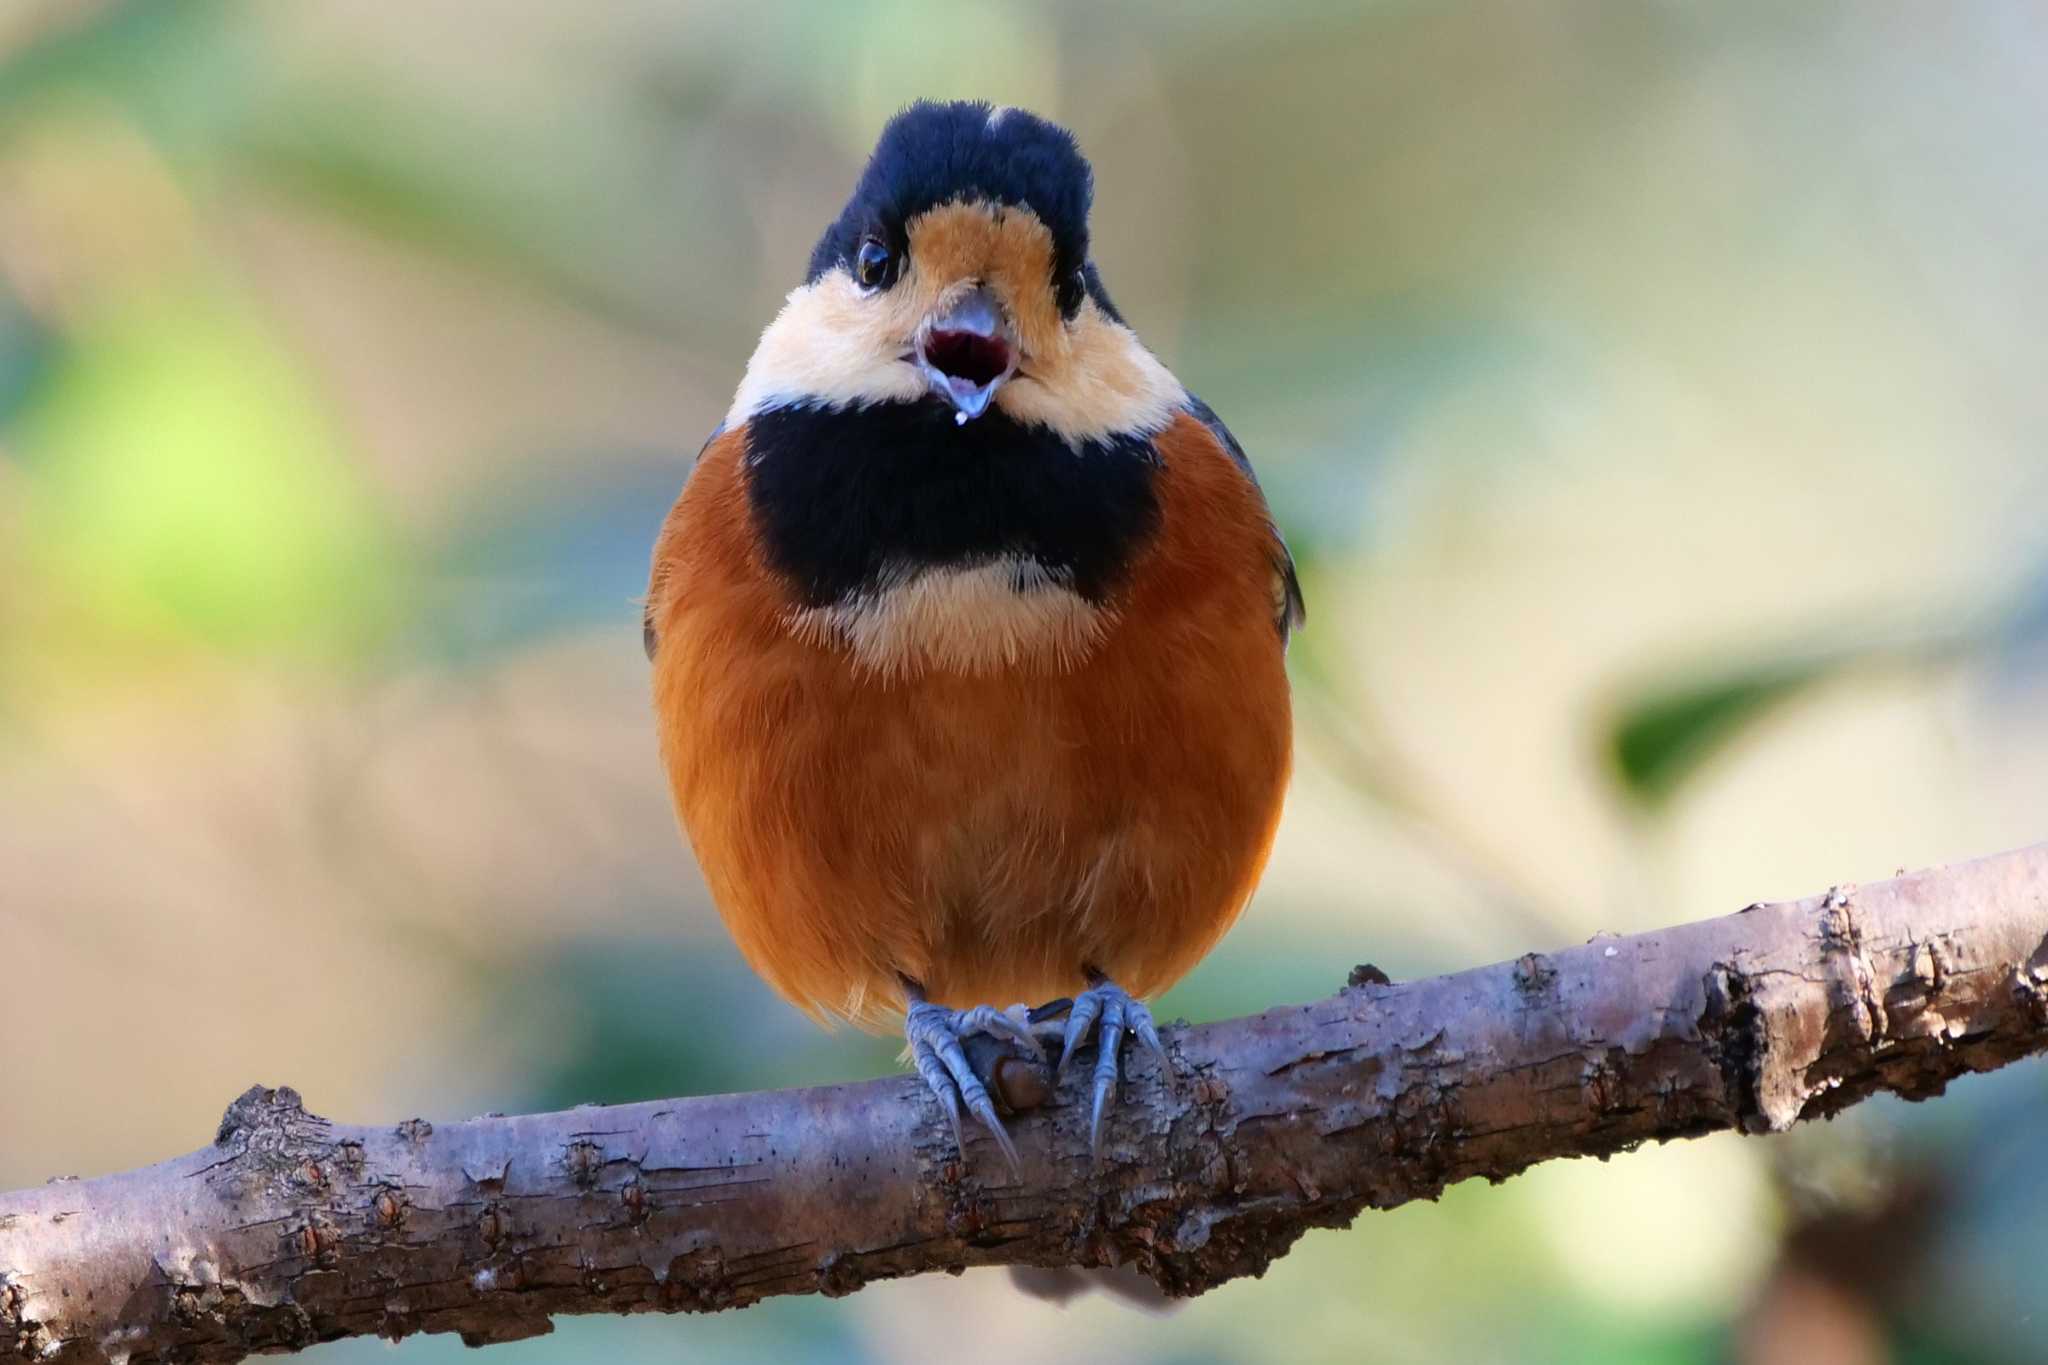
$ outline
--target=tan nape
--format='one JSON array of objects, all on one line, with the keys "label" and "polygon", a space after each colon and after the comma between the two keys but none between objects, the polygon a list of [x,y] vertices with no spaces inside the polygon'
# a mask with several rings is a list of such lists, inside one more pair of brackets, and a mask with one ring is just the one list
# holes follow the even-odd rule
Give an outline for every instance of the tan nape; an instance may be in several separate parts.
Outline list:
[{"label": "tan nape", "polygon": [[725,419],[728,429],[765,410],[801,402],[829,406],[918,401],[928,388],[912,357],[921,325],[978,281],[987,283],[1002,302],[1020,345],[1020,369],[996,394],[995,406],[1017,421],[1046,426],[1074,445],[1115,434],[1159,431],[1185,402],[1185,390],[1129,329],[1085,299],[1073,319],[1061,319],[1053,289],[1051,233],[1028,208],[953,201],[926,211],[908,223],[909,265],[895,287],[866,294],[841,267],[793,291],[760,340]]}]

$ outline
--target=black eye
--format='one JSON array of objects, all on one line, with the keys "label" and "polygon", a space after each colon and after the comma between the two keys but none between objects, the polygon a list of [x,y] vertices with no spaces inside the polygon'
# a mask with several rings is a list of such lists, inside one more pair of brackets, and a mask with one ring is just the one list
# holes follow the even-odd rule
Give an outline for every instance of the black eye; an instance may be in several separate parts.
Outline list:
[{"label": "black eye", "polygon": [[854,264],[855,278],[862,287],[872,289],[882,284],[887,274],[891,259],[891,252],[885,244],[874,238],[867,238],[859,247]]},{"label": "black eye", "polygon": [[1058,282],[1055,289],[1056,302],[1063,316],[1071,320],[1077,312],[1086,292],[1087,283],[1085,267],[1075,270]]}]

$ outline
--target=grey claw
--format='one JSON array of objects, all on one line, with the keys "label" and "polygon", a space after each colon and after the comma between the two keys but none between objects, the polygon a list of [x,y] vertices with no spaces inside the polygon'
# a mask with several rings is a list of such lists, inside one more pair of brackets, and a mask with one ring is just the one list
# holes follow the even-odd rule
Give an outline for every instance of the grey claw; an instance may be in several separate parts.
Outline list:
[{"label": "grey claw", "polygon": [[1091,1028],[1098,1029],[1098,1055],[1093,1069],[1089,1123],[1091,1153],[1099,1157],[1102,1119],[1112,1102],[1120,1075],[1121,1048],[1127,1033],[1134,1036],[1157,1062],[1163,1083],[1175,1087],[1177,1079],[1149,1008],[1109,980],[1098,976],[1091,988],[1074,999],[1065,1034],[1063,1050],[1054,1078],[1061,1079],[1077,1048],[1086,1041]]},{"label": "grey claw", "polygon": [[1098,1041],[1098,1058],[1095,1066],[1090,1131],[1092,1155],[1100,1156],[1099,1134],[1101,1118],[1108,1101],[1114,1094],[1119,1072],[1121,1046],[1126,1027],[1128,997],[1120,993],[1105,998],[1101,1013]]},{"label": "grey claw", "polygon": [[1061,1057],[1055,1072],[1055,1081],[1062,1079],[1077,1049],[1086,1039],[1102,1010],[1104,997],[1100,991],[1092,989],[1074,999],[1064,1036]]},{"label": "grey claw", "polygon": [[981,1005],[954,1015],[953,1023],[956,1034],[963,1035],[977,1031],[1013,1041],[1024,1047],[1037,1059],[1044,1061],[1043,1047],[1027,1026],[1008,1013],[989,1005]]},{"label": "grey claw", "polygon": [[960,1100],[957,1088],[939,1057],[933,1044],[911,1031],[910,1042],[913,1062],[920,1076],[940,1103],[951,1127],[956,1147],[964,1151],[960,1123]]},{"label": "grey claw", "polygon": [[988,1096],[984,1094],[969,1101],[973,1113],[984,1125],[1003,1153],[1013,1176],[1022,1179],[1020,1155]]},{"label": "grey claw", "polygon": [[1005,1128],[986,1089],[961,1047],[960,1036],[978,1030],[1010,1036],[990,1020],[999,1018],[1014,1027],[1016,1022],[986,1006],[962,1012],[918,1001],[908,1010],[905,1027],[914,1065],[947,1114],[957,1149],[965,1156],[960,1114],[963,1105],[984,1125],[1001,1149],[1014,1175],[1022,1176],[1019,1154]]}]

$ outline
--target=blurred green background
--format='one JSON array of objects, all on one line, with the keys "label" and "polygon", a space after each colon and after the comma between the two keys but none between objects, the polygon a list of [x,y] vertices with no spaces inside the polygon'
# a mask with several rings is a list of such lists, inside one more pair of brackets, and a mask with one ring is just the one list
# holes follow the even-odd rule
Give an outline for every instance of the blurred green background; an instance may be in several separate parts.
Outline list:
[{"label": "blurred green background", "polygon": [[[317,1112],[359,1122],[852,1078],[894,1066],[892,1043],[817,1032],[759,986],[730,949],[674,828],[652,741],[635,601],[655,527],[884,117],[916,95],[1024,104],[1074,126],[1098,166],[1097,257],[1123,311],[1250,447],[1305,568],[1312,622],[1294,652],[1301,768],[1271,872],[1250,914],[1164,1011],[1207,1018],[1331,992],[1360,959],[1407,977],[1714,913],[2048,836],[2048,161],[2048,20],[2031,3],[1061,4],[455,1],[4,0],[0,21],[0,1187],[134,1166],[197,1145],[252,1080],[297,1085]],[[1092,1300],[1061,1311],[1015,1296],[1000,1273],[929,1279],[702,1319],[571,1320],[492,1361],[897,1360],[971,1346],[978,1361],[2020,1361],[2048,1359],[2046,1071],[2035,1065],[1773,1141],[1714,1139],[1538,1172],[1313,1236],[1269,1272],[1158,1319]],[[311,1352],[324,1365],[388,1358],[374,1342]],[[411,1339],[401,1359],[454,1359],[452,1339]]]}]

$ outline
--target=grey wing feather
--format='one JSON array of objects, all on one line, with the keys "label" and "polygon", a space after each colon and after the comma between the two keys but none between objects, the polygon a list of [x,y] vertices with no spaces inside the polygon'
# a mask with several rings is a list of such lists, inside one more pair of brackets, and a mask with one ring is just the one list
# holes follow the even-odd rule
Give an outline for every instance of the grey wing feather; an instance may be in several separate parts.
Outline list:
[{"label": "grey wing feather", "polygon": [[[1276,624],[1284,640],[1307,620],[1305,601],[1293,559],[1277,527],[1269,521],[1275,577],[1274,603]],[[1257,488],[1257,476],[1244,449],[1213,409],[1190,393],[1187,411],[1208,428]]]}]

